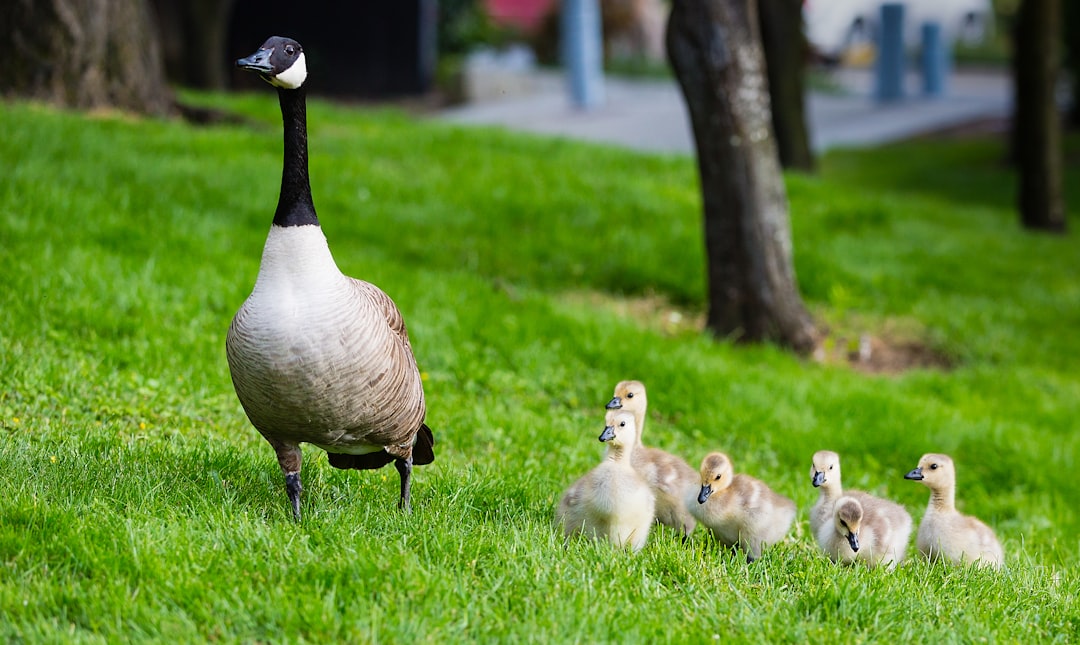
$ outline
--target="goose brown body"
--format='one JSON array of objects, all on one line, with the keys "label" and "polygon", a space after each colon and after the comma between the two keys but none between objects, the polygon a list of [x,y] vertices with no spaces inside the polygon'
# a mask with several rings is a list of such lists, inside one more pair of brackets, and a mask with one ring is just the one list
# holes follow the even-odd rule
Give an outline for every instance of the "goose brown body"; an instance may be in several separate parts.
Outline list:
[{"label": "goose brown body", "polygon": [[256,287],[235,316],[227,336],[227,354],[235,390],[252,424],[269,439],[285,443],[309,442],[336,453],[363,454],[385,449],[391,456],[406,457],[412,453],[412,442],[426,415],[422,384],[401,314],[388,296],[372,284],[345,276],[336,268],[320,227],[303,226],[273,229],[267,239]]}]

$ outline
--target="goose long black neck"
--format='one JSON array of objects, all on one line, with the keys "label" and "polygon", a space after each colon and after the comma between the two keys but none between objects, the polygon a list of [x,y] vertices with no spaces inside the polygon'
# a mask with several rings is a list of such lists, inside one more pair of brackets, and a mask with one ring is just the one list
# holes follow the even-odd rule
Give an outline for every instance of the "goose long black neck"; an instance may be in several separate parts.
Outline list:
[{"label": "goose long black neck", "polygon": [[306,115],[306,98],[305,91],[302,87],[297,89],[278,89],[284,132],[284,147],[281,189],[273,223],[283,227],[319,224],[312,199],[309,178]]}]

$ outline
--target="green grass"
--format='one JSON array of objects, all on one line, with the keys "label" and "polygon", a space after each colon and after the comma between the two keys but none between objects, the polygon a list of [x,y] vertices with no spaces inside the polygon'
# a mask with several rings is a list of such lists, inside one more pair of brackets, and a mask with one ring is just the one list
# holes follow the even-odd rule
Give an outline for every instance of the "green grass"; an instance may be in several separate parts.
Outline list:
[{"label": "green grass", "polygon": [[[273,453],[248,423],[231,389],[224,353],[224,331],[253,284],[281,177],[277,102],[267,94],[195,98],[243,112],[260,125],[204,128],[111,116],[87,117],[24,104],[0,104],[0,434],[0,639],[11,641],[582,641],[1069,641],[1080,637],[1077,464],[1080,460],[1080,241],[1019,231],[999,142],[924,142],[827,156],[820,177],[788,178],[799,284],[818,321],[840,333],[868,331],[920,337],[958,362],[956,369],[882,377],[799,359],[773,347],[741,347],[714,341],[632,303],[667,301],[689,316],[703,309],[703,261],[696,173],[689,158],[648,156],[554,140],[420,122],[396,113],[354,111],[317,102],[310,107],[313,190],[323,224],[341,269],[384,286],[404,311],[424,377],[438,460],[416,472],[412,516],[396,513],[396,472],[334,471],[318,449],[305,449],[303,523],[293,523]],[[564,546],[550,524],[561,491],[599,460],[602,405],[622,378],[644,379],[652,402],[646,440],[696,463],[714,448],[800,504],[799,532],[749,567],[698,532],[687,544],[659,530],[638,556],[576,541]],[[818,554],[806,529],[810,455],[823,447],[842,453],[846,483],[902,501],[918,520],[928,496],[924,487],[901,478],[925,451],[950,452],[958,463],[961,508],[990,522],[1006,545],[1006,572],[935,568],[917,560],[893,573],[834,566]],[[1080,173],[1074,165],[1068,178],[1074,232]]]}]

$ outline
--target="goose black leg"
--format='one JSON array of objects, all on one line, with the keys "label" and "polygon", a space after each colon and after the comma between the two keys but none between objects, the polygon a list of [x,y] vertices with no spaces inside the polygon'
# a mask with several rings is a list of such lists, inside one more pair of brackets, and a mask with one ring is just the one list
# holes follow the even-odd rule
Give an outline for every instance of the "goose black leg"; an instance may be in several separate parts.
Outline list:
[{"label": "goose black leg", "polygon": [[302,491],[302,487],[299,472],[287,473],[285,477],[287,494],[291,504],[295,521],[301,521],[300,500],[300,495]]},{"label": "goose black leg", "polygon": [[411,496],[411,474],[413,463],[412,457],[405,459],[395,459],[395,465],[400,477],[400,490],[399,509],[403,510],[407,513],[411,512],[410,498]]}]

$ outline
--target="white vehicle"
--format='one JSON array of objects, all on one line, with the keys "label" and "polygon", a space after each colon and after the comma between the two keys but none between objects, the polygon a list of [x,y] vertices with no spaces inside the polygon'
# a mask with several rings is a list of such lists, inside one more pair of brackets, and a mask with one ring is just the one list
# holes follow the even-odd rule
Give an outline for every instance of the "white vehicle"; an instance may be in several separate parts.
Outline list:
[{"label": "white vehicle", "polygon": [[[875,43],[884,0],[804,0],[803,9],[806,33],[809,43],[822,58],[831,61],[839,61],[849,49]],[[957,41],[972,44],[980,42],[989,34],[993,23],[993,9],[991,0],[895,0],[904,6],[904,34],[906,49],[918,48],[923,23],[934,21],[941,24],[945,41],[950,44]]]}]

